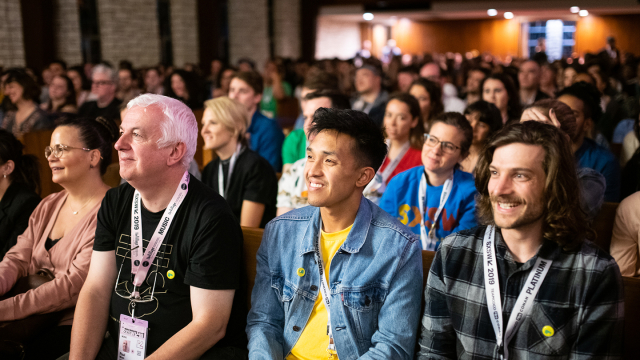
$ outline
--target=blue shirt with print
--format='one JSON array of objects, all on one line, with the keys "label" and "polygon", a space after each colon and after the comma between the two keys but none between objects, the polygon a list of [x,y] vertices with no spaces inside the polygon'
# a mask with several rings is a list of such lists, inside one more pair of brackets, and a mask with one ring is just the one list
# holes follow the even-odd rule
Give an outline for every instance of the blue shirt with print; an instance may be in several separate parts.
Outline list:
[{"label": "blue shirt with print", "polygon": [[[419,186],[424,170],[424,166],[418,166],[398,174],[389,182],[380,202],[380,207],[388,213],[398,219],[415,233],[420,235],[420,224],[422,220],[419,205]],[[477,193],[473,176],[467,173],[455,168],[452,191],[446,202],[436,226],[436,237],[441,240],[449,234],[477,226],[477,221],[475,215],[475,197]],[[423,221],[429,230],[440,203],[440,197],[443,190],[443,186],[427,186],[427,195],[425,216],[428,218]],[[437,242],[436,249],[439,247],[440,241]]]},{"label": "blue shirt with print", "polygon": [[251,124],[247,130],[250,135],[250,147],[269,162],[276,172],[280,172],[282,168],[282,163],[281,150],[284,139],[284,135],[281,129],[275,120],[268,118],[262,114],[257,109],[252,116]]}]

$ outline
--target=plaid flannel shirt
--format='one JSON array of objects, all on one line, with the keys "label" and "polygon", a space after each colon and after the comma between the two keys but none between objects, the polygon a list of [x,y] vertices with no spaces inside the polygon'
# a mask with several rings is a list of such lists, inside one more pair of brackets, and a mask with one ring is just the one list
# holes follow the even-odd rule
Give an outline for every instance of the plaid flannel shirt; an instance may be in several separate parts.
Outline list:
[{"label": "plaid flannel shirt", "polygon": [[[508,346],[509,359],[620,359],[622,348],[624,307],[622,278],[615,260],[587,240],[576,251],[564,251],[554,242],[546,240],[535,256],[523,264],[517,263],[509,251],[498,228],[496,232],[496,254],[503,314],[503,327],[507,324],[515,303],[538,256],[554,261],[535,299],[531,312],[517,331]],[[425,291],[425,307],[422,322],[418,359],[499,359],[500,355],[488,310],[485,291],[482,246],[486,227],[482,226],[450,235],[444,239],[431,267]],[[546,336],[541,332],[544,326],[551,326],[554,330],[553,336]]]}]

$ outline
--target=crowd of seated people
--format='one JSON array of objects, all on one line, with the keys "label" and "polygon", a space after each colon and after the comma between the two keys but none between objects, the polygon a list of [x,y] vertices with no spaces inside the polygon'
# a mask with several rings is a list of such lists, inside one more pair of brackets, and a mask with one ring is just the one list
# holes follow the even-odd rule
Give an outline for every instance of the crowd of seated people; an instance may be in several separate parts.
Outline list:
[{"label": "crowd of seated people", "polygon": [[[32,70],[12,68],[2,72],[0,120],[0,202],[0,296],[11,292],[21,278],[48,268],[54,279],[36,288],[0,301],[0,325],[44,313],[61,313],[55,328],[24,343],[26,358],[56,358],[70,351],[69,358],[112,358],[125,349],[116,335],[125,328],[121,319],[144,320],[150,330],[144,352],[170,358],[179,355],[208,358],[309,358],[321,353],[358,357],[370,352],[391,358],[412,358],[418,340],[420,356],[456,354],[456,341],[473,357],[513,350],[524,358],[533,334],[478,345],[478,331],[494,331],[488,312],[458,307],[453,292],[478,293],[484,281],[451,267],[449,261],[483,272],[482,238],[490,242],[498,262],[500,292],[512,312],[519,290],[505,283],[508,274],[529,275],[528,269],[544,268],[547,282],[560,277],[575,289],[586,292],[594,281],[575,282],[589,272],[599,273],[611,298],[595,291],[593,303],[621,304],[621,276],[640,276],[640,96],[633,55],[615,60],[602,53],[548,63],[543,56],[504,62],[485,53],[472,59],[444,54],[415,55],[408,64],[402,58],[302,61],[270,58],[261,74],[250,58],[229,65],[215,59],[206,78],[197,66],[135,68],[128,61],[70,66],[56,59],[37,79]],[[543,340],[563,354],[588,352],[600,356],[618,357],[621,343],[614,341],[588,348],[579,335],[597,323],[612,334],[620,334],[621,317],[595,315],[590,326],[554,327],[571,345],[553,344],[560,336]],[[21,151],[24,135],[41,130],[54,130],[45,154],[55,182],[65,190],[40,199],[36,161]],[[250,312],[246,309],[241,266],[242,240],[240,226],[265,229]],[[610,248],[598,253],[590,228],[605,202],[618,203]],[[438,251],[424,295],[419,275],[420,250]],[[114,140],[122,186],[109,191],[101,177],[111,163]],[[282,117],[285,98],[298,98],[299,118],[293,123]],[[194,156],[198,136],[214,159],[199,166]],[[469,317],[475,329],[451,323],[449,317]],[[545,322],[544,312],[534,305],[530,321]],[[543,286],[548,308],[558,295]],[[429,305],[419,322],[421,297]],[[398,313],[408,333],[397,332]],[[207,340],[196,338],[203,330],[214,334]],[[562,306],[585,307],[583,301]],[[584,257],[597,259],[585,266]]]}]

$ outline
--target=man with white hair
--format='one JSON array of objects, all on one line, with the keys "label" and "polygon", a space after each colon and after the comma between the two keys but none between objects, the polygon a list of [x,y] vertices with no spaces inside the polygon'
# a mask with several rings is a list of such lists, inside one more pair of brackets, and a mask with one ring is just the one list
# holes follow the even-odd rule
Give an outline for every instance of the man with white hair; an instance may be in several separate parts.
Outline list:
[{"label": "man with white hair", "polygon": [[92,101],[86,101],[78,110],[79,116],[88,117],[94,119],[99,116],[119,122],[120,118],[120,106],[122,101],[116,98],[116,93],[118,81],[118,73],[112,68],[103,64],[99,64],[92,69],[92,86],[91,93],[96,99]]},{"label": "man with white hair", "polygon": [[[198,132],[195,115],[180,101],[159,95],[145,94],[130,101],[120,128],[120,137],[114,146],[119,153],[120,175],[129,183],[108,191],[98,214],[96,235],[89,273],[78,299],[72,333],[70,359],[174,359],[181,358],[220,359],[246,359],[246,296],[242,284],[242,232],[225,200],[186,171],[195,151]],[[111,336],[104,340],[106,329]]]}]

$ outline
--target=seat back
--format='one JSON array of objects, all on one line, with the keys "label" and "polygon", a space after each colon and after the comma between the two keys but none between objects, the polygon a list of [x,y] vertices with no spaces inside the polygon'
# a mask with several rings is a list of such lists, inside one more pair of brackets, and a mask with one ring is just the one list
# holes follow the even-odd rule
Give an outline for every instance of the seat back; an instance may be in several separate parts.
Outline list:
[{"label": "seat back", "polygon": [[609,253],[610,246],[613,228],[616,212],[619,203],[605,202],[593,222],[592,227],[596,234],[596,238],[594,242],[603,250]]},{"label": "seat back", "polygon": [[257,264],[257,260],[256,256],[263,236],[264,230],[259,228],[242,227],[243,237],[243,254],[245,269],[245,274],[247,278],[247,297],[248,295],[247,303],[249,309],[251,306],[251,294],[255,281]]}]

